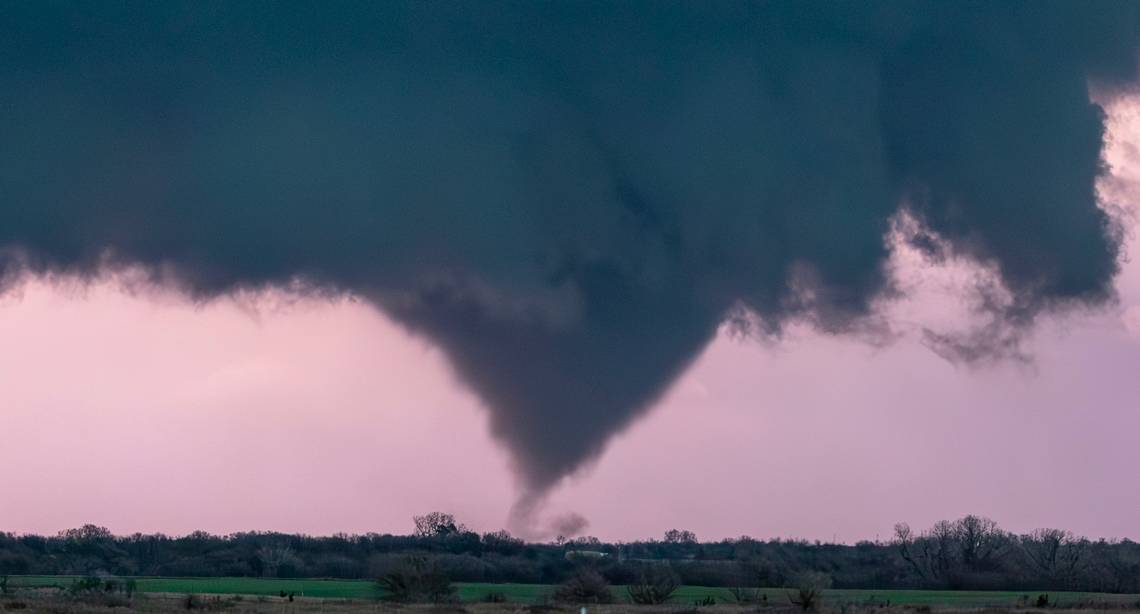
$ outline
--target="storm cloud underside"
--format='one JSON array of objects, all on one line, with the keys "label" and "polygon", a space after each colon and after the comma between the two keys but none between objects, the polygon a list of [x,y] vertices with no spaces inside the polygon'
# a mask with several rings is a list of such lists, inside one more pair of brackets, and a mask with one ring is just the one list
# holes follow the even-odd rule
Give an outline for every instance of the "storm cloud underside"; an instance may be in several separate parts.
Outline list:
[{"label": "storm cloud underside", "polygon": [[358,295],[444,350],[459,377],[488,405],[492,432],[512,453],[527,502],[601,452],[609,438],[643,413],[733,315],[747,313],[771,332],[794,319],[836,334],[856,330],[890,288],[885,237],[901,209],[922,226],[913,243],[936,255],[969,258],[994,269],[1009,297],[998,316],[1023,327],[1044,311],[1111,300],[1121,237],[1095,197],[1094,182],[1103,172],[1104,113],[1089,97],[1090,83],[1106,91],[1128,87],[1135,76],[1140,5],[1131,2],[875,3],[336,3],[7,3],[0,6],[0,271],[10,284],[26,273],[94,277],[129,265],[198,299],[271,287]]}]

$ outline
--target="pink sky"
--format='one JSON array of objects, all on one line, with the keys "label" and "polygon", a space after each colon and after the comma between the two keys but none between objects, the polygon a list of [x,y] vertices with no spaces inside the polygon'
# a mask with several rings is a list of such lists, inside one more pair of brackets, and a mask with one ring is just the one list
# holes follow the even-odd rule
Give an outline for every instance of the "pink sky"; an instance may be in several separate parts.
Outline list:
[{"label": "pink sky", "polygon": [[[161,291],[124,292],[113,282],[83,287],[33,280],[0,298],[0,484],[0,530],[47,533],[92,521],[118,533],[261,530],[307,532],[409,532],[412,514],[441,509],[481,531],[502,528],[515,495],[507,455],[490,440],[480,403],[453,379],[441,354],[426,341],[409,336],[366,304],[345,299],[332,303],[267,295],[194,306]],[[885,349],[796,329],[777,345],[719,337],[653,412],[617,439],[594,465],[568,481],[550,498],[549,513],[576,511],[590,519],[589,533],[607,539],[655,538],[669,528],[688,528],[705,539],[742,535],[830,540],[886,539],[898,520],[920,527],[969,513],[986,514],[1014,532],[1052,525],[1090,536],[1140,537],[1140,265],[1134,237],[1118,284],[1120,303],[1099,314],[1072,315],[1043,323],[1029,343],[1034,365],[1007,363],[985,368],[953,367],[920,344],[919,325],[962,325],[964,308],[955,301],[962,271],[916,269],[906,253],[898,256],[913,296],[888,308],[903,337]],[[1140,179],[1140,105],[1116,107],[1108,156],[1117,178],[1103,189],[1113,199],[1133,202]]]}]

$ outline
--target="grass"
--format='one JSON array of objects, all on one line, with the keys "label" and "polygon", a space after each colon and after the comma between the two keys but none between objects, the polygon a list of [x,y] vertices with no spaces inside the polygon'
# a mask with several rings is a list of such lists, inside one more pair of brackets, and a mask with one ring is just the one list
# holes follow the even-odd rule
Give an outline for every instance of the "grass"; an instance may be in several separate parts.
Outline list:
[{"label": "grass", "polygon": [[[360,580],[280,579],[245,578],[241,577],[206,578],[139,577],[137,581],[137,591],[144,593],[158,593],[244,595],[268,595],[277,596],[282,591],[308,597],[365,599],[378,597],[378,591],[375,582]],[[66,589],[79,576],[12,576],[9,583],[12,588],[37,587]]]},{"label": "grass", "polygon": [[[279,596],[282,591],[310,598],[373,599],[379,596],[376,584],[367,580],[225,578],[190,578],[142,577],[137,579],[137,589],[144,593],[241,595]],[[1053,603],[1061,604],[1094,603],[1140,604],[1140,595],[1072,592],[1034,591],[859,590],[836,589],[825,591],[824,600],[828,603],[854,603],[959,607],[1013,606],[1025,594],[1032,600],[1041,592],[1048,592]],[[553,591],[554,586],[537,584],[456,583],[460,600],[471,602],[483,601],[489,593],[501,593],[512,603],[540,603]],[[683,586],[678,589],[672,601],[681,604],[689,604],[711,597],[719,603],[732,602],[729,589],[697,586]],[[11,576],[11,588],[67,588],[77,576]],[[785,605],[788,601],[786,588],[760,589],[773,605]],[[618,586],[613,589],[620,600],[626,598],[625,587]]]}]

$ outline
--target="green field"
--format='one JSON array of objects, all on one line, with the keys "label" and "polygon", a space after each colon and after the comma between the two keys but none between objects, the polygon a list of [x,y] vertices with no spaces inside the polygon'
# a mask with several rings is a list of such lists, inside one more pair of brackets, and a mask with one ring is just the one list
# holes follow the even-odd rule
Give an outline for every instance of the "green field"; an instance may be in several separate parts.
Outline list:
[{"label": "green field", "polygon": [[[151,593],[247,595],[279,595],[281,591],[314,598],[373,599],[379,596],[375,582],[363,580],[221,578],[172,578],[144,577],[137,579],[139,592]],[[1013,606],[1025,594],[1034,599],[1038,592],[912,590],[859,590],[837,589],[826,591],[825,600],[834,603],[890,603],[894,605],[926,605],[952,607]],[[554,589],[552,585],[527,584],[457,583],[460,600],[469,601],[483,601],[489,593],[502,593],[510,602],[535,603],[543,601]],[[1086,603],[1115,603],[1140,604],[1140,595],[1068,592],[1049,592],[1051,601],[1061,604]],[[677,603],[689,603],[711,597],[719,603],[732,602],[729,589],[694,586],[683,586],[676,592],[673,601]],[[76,576],[12,576],[9,583],[12,588],[68,588]],[[761,589],[772,604],[786,603],[788,588]],[[615,594],[624,598],[624,587],[615,587]]]}]

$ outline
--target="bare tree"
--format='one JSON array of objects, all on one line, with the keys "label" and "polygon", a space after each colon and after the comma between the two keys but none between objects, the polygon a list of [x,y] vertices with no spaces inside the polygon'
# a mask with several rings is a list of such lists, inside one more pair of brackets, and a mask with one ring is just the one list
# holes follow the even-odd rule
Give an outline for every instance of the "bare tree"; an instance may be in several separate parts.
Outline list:
[{"label": "bare tree", "polygon": [[1136,544],[1127,540],[1120,541],[1114,540],[1108,541],[1101,539],[1093,546],[1091,554],[1095,556],[1097,568],[1106,583],[1101,590],[1107,590],[1111,592],[1130,592],[1140,589],[1140,549],[1136,548]]},{"label": "bare tree", "polygon": [[110,530],[106,528],[92,524],[86,524],[81,527],[64,530],[58,533],[59,537],[70,541],[81,542],[91,542],[101,540],[109,540],[114,537]]},{"label": "bare tree", "polygon": [[817,572],[808,572],[800,575],[796,580],[794,593],[789,593],[789,601],[806,612],[817,608],[821,603],[824,591],[831,586],[831,577],[826,574]]},{"label": "bare tree", "polygon": [[989,568],[996,559],[1005,553],[1011,540],[1007,534],[999,528],[996,522],[988,518],[973,515],[969,515],[960,519],[953,524],[953,536],[956,538],[959,556],[964,567],[970,570],[979,570]]},{"label": "bare tree", "polygon": [[916,543],[916,538],[909,524],[901,522],[894,526],[895,536],[893,542],[903,560],[909,564],[920,578],[927,579],[927,562],[920,547]]},{"label": "bare tree", "polygon": [[287,575],[293,575],[300,565],[301,561],[290,547],[282,545],[275,546],[264,546],[258,549],[257,554],[262,566],[262,574],[267,577],[278,577],[283,571]]},{"label": "bare tree", "polygon": [[1021,550],[1034,569],[1051,583],[1063,582],[1071,579],[1083,564],[1085,551],[1088,544],[1087,540],[1074,538],[1071,532],[1058,529],[1037,529],[1030,534],[1022,536],[1019,542]]},{"label": "bare tree", "polygon": [[666,543],[677,544],[693,544],[697,543],[697,538],[694,532],[687,530],[670,529],[664,533],[664,540]]},{"label": "bare tree", "polygon": [[992,569],[1008,550],[1012,540],[1010,536],[999,528],[995,522],[987,518],[970,515],[953,522],[944,520],[936,522],[929,530],[917,536],[908,525],[902,522],[896,525],[893,543],[903,560],[907,562],[921,579],[927,582],[941,582],[962,571],[983,571]]},{"label": "bare tree", "polygon": [[935,577],[942,578],[955,567],[957,554],[956,549],[956,531],[953,522],[942,520],[935,523],[927,534],[925,544]]},{"label": "bare tree", "polygon": [[415,527],[415,535],[419,537],[437,537],[466,532],[466,527],[456,521],[455,517],[451,514],[436,511],[423,515],[413,516]]},{"label": "bare tree", "polygon": [[928,582],[940,581],[954,567],[955,534],[953,524],[947,521],[939,521],[928,531],[916,536],[907,523],[896,524],[894,544],[902,558],[909,563],[920,578]]}]

